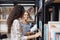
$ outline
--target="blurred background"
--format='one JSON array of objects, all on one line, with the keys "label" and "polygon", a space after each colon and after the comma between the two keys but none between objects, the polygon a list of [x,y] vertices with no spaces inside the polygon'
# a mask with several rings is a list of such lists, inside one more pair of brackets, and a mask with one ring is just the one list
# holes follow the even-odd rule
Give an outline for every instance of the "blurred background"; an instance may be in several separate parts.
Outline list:
[{"label": "blurred background", "polygon": [[[48,22],[50,22],[50,21],[60,21],[60,0],[0,0],[0,38],[1,40],[9,40],[9,38],[7,36],[10,36],[8,35],[7,18],[8,18],[9,14],[14,6],[15,1],[16,3],[18,3],[18,5],[23,5],[26,11],[26,10],[29,11],[30,14],[32,18],[32,20],[30,20],[30,22],[36,22],[37,25],[37,28],[40,28],[42,30],[42,29],[45,29],[43,30],[44,32],[41,33],[44,34],[44,40],[50,40],[52,38],[49,36],[49,26],[48,26]],[[33,40],[40,40],[39,38]],[[43,4],[44,4],[44,8],[43,8]],[[44,20],[43,20],[44,17]],[[44,1],[44,3],[43,2]],[[42,24],[42,23],[44,23]],[[44,26],[42,27],[42,26]],[[43,25],[44,24],[44,25]],[[6,35],[7,35],[7,36]],[[3,37],[2,36],[3,36]],[[2,37],[2,38],[1,38]]]}]

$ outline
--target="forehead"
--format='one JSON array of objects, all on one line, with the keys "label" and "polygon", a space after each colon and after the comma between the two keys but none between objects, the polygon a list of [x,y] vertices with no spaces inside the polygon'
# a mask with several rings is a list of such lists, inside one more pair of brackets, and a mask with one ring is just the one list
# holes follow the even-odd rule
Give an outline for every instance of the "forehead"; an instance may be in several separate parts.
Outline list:
[{"label": "forehead", "polygon": [[28,14],[26,11],[24,14]]}]

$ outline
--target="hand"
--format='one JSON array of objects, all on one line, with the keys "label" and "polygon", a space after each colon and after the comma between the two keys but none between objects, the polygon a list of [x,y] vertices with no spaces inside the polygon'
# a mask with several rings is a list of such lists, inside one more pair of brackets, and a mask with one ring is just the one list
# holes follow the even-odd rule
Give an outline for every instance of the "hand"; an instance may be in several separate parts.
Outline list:
[{"label": "hand", "polygon": [[29,35],[32,33],[28,32],[25,34]]},{"label": "hand", "polygon": [[35,34],[35,38],[39,37],[41,34],[39,32]]},{"label": "hand", "polygon": [[34,33],[30,32],[27,32],[26,35],[32,35]]}]

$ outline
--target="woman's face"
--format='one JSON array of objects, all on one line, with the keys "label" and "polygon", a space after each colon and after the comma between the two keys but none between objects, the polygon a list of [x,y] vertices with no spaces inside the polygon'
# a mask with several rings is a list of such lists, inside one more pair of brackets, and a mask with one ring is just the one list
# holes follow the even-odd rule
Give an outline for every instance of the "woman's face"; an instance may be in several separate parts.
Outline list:
[{"label": "woman's face", "polygon": [[23,16],[24,19],[27,20],[28,20],[28,16],[29,17],[27,12],[25,12]]}]

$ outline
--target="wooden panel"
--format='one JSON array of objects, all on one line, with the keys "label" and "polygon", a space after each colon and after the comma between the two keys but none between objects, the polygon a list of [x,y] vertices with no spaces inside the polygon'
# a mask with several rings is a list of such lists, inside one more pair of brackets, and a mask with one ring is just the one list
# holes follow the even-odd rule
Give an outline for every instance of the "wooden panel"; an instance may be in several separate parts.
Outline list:
[{"label": "wooden panel", "polygon": [[[54,3],[60,3],[60,0],[55,0],[53,1]],[[45,0],[45,2],[50,1],[50,0]],[[51,0],[52,1],[52,0]]]},{"label": "wooden panel", "polygon": [[54,3],[60,3],[60,0],[55,0]]}]

